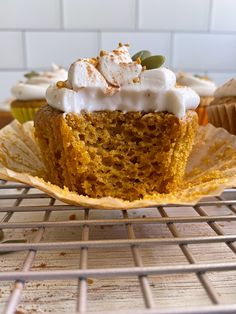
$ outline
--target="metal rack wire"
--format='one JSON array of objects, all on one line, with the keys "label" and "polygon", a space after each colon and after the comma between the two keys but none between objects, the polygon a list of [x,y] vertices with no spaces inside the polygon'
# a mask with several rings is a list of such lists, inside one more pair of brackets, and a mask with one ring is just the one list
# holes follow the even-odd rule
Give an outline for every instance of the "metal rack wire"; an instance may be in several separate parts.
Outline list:
[{"label": "metal rack wire", "polygon": [[[22,308],[22,297],[25,292],[26,283],[37,282],[62,282],[68,280],[77,280],[77,293],[73,299],[74,305],[73,312],[84,313],[94,312],[89,305],[92,301],[88,298],[91,278],[98,281],[109,278],[122,290],[119,286],[119,280],[124,277],[129,279],[131,288],[133,279],[137,278],[141,292],[143,304],[136,308],[136,300],[125,308],[113,307],[112,300],[108,307],[95,310],[102,313],[134,313],[155,313],[172,314],[183,313],[236,313],[236,228],[236,189],[227,189],[220,197],[203,200],[191,208],[187,206],[169,206],[153,208],[143,210],[121,211],[102,211],[67,205],[56,201],[47,195],[28,186],[1,181],[0,186],[0,214],[1,219],[0,228],[13,237],[18,232],[33,230],[31,236],[26,243],[1,243],[0,247],[1,261],[5,266],[8,262],[8,258],[13,254],[15,259],[21,261],[21,266],[13,269],[9,266],[1,269],[0,278],[2,290],[11,284],[11,289],[0,303],[3,312],[8,314],[13,313]],[[157,301],[156,292],[151,283],[153,277],[185,275],[190,274],[195,276],[203,292],[208,300],[193,306],[160,306]],[[91,250],[110,249],[114,252],[125,248],[131,251],[133,265],[119,266],[119,260],[114,267],[89,267],[89,255]],[[33,266],[40,252],[52,253],[65,250],[80,252],[77,269],[63,266],[59,269],[52,269],[44,263],[39,271]],[[170,247],[176,247],[180,250],[182,258],[181,262],[177,264],[158,264],[155,260],[147,266],[142,249],[147,249],[158,250],[163,246],[167,252]],[[210,262],[198,262],[191,245],[214,245],[221,246],[223,260],[217,261],[211,256]],[[230,297],[229,303],[223,300],[219,291],[226,283],[222,282],[220,287],[216,288],[210,276],[213,272],[218,274],[232,271]],[[61,239],[53,241],[47,237],[47,231],[59,232],[64,228],[71,230],[81,230],[80,240]],[[109,230],[105,233],[103,239],[91,238],[90,233],[91,228],[101,228],[108,227],[124,228],[124,232],[116,238],[109,237]],[[184,235],[191,231],[193,223],[199,225],[199,235]],[[169,235],[165,236],[160,232],[158,236],[153,231],[164,227],[168,229]],[[73,213],[68,219],[55,217],[55,213]],[[166,297],[170,299],[174,296],[167,289]],[[145,226],[146,232],[141,231],[142,237],[137,236],[138,232]],[[210,227],[208,231],[201,231],[202,225]],[[36,304],[37,300],[29,298],[28,303]],[[122,303],[125,301],[127,291],[123,291]],[[62,265],[68,266],[69,261],[66,257]],[[18,258],[23,251],[25,254],[22,260]],[[27,216],[32,218],[29,221],[22,219]],[[172,209],[175,215],[169,215]],[[111,293],[112,287],[105,293]],[[37,295],[37,288],[32,291]],[[232,256],[227,258],[229,251]],[[97,214],[91,218],[91,213]],[[203,249],[202,254],[208,253]],[[8,252],[15,252],[11,254],[4,254]],[[185,229],[178,227],[184,225]],[[185,288],[181,287],[183,294]],[[33,312],[32,308],[27,313]],[[214,212],[208,211],[214,208]]]}]

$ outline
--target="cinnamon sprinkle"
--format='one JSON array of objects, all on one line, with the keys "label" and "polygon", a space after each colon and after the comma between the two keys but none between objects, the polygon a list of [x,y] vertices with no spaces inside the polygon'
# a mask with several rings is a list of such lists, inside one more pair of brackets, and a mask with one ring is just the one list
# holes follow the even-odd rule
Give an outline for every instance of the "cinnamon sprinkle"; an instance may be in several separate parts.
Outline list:
[{"label": "cinnamon sprinkle", "polygon": [[135,83],[139,83],[140,81],[140,79],[141,78],[137,77],[133,79],[134,84]]},{"label": "cinnamon sprinkle", "polygon": [[98,63],[98,59],[96,58],[90,58],[88,62],[96,67]]},{"label": "cinnamon sprinkle", "polygon": [[93,73],[91,67],[92,66],[88,64],[86,67],[87,69],[88,74],[90,77]]},{"label": "cinnamon sprinkle", "polygon": [[106,51],[102,50],[100,52],[100,57],[102,57],[108,54]]},{"label": "cinnamon sprinkle", "polygon": [[65,88],[66,86],[66,82],[64,81],[58,81],[56,84],[57,87],[60,88]]}]

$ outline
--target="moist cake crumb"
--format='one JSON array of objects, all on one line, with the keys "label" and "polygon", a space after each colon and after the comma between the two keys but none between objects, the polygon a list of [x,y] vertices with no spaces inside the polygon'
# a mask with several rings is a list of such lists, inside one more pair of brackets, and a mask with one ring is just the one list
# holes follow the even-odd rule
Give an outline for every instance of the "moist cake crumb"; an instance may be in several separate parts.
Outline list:
[{"label": "moist cake crumb", "polygon": [[105,111],[76,114],[70,113],[64,115],[59,111],[48,106],[39,109],[35,119],[35,125],[36,133],[51,183],[55,184],[63,188],[65,186],[81,195],[97,198],[109,196],[131,201],[137,199],[157,193],[169,193],[178,188],[182,182],[186,164],[198,124],[197,119],[197,114],[190,109],[181,120],[171,113],[163,112],[131,112],[125,113],[118,111]]}]

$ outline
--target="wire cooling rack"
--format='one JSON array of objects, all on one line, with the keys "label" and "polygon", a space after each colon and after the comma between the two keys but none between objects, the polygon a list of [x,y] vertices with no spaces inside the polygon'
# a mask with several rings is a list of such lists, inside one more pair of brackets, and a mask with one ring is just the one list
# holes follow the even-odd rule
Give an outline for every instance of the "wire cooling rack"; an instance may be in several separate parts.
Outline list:
[{"label": "wire cooling rack", "polygon": [[[236,189],[227,189],[220,197],[204,199],[195,206],[171,206],[125,211],[111,211],[87,209],[64,204],[33,188],[24,185],[0,181],[0,227],[4,232],[4,240],[0,245],[0,266],[0,313],[76,313],[135,313],[174,313],[236,313]],[[14,243],[15,240],[23,243]]]}]

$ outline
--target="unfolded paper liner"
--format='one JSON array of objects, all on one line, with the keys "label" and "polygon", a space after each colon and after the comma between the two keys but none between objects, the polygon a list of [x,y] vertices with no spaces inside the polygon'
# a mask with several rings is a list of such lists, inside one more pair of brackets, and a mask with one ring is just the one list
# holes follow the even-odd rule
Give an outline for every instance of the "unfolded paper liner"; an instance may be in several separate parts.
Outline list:
[{"label": "unfolded paper liner", "polygon": [[219,104],[211,105],[207,108],[208,112],[209,120],[214,126],[218,127],[222,127],[232,134],[236,135],[236,120],[235,122],[236,116],[236,103],[228,103],[226,104]]},{"label": "unfolded paper liner", "polygon": [[106,197],[96,199],[80,195],[74,192],[70,192],[67,188],[62,189],[48,182],[47,181],[47,175],[34,134],[33,122],[28,122],[22,125],[16,121],[13,122],[0,131],[0,179],[9,180],[24,183],[34,187],[59,200],[69,204],[92,208],[107,209],[126,209],[150,207],[159,205],[176,204],[195,205],[202,197],[220,195],[225,188],[229,187],[236,186],[236,137],[230,134],[223,129],[214,127],[208,124],[206,127],[200,127],[196,137],[194,146],[187,165],[185,177],[182,188],[169,194],[164,194],[146,195],[143,199],[137,200],[131,202],[116,198]]}]

